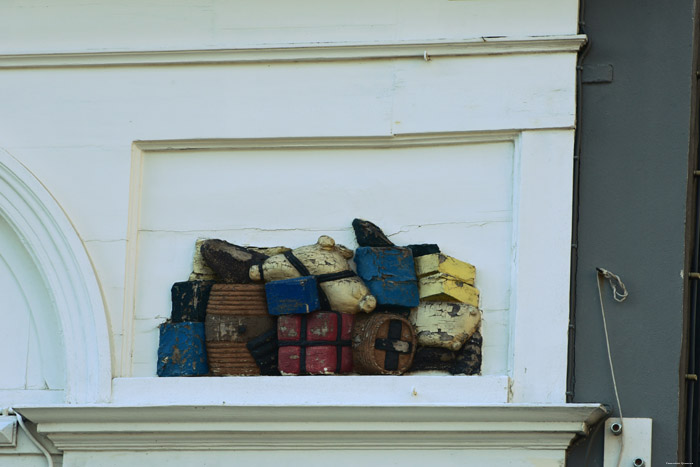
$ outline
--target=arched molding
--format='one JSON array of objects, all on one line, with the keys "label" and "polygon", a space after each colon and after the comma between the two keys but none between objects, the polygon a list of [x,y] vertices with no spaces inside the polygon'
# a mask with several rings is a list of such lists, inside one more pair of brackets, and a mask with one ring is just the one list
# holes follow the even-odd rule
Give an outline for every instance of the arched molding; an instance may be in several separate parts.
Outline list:
[{"label": "arched molding", "polygon": [[111,361],[108,329],[103,299],[95,273],[84,246],[73,226],[57,202],[35,176],[9,153],[0,148],[0,215],[4,217],[18,235],[32,258],[44,281],[57,313],[65,346],[66,378],[65,403],[91,403],[109,400],[111,388]]}]

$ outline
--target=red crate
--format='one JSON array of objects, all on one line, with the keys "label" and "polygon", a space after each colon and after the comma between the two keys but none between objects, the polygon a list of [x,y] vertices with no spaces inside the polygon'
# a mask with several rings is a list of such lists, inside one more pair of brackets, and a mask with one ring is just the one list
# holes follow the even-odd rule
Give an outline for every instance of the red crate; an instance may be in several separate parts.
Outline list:
[{"label": "red crate", "polygon": [[282,374],[293,375],[308,374],[312,375],[350,373],[353,367],[351,341],[354,316],[332,311],[320,311],[305,315],[281,315],[277,322],[279,351],[279,369]]}]

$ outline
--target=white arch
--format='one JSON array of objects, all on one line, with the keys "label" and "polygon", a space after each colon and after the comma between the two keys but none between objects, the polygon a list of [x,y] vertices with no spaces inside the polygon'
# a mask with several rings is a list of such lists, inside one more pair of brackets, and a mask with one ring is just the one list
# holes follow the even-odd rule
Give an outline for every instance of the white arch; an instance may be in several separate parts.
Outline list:
[{"label": "white arch", "polygon": [[93,268],[83,244],[73,226],[57,202],[32,173],[6,151],[0,149],[0,213],[12,227],[25,246],[42,276],[58,315],[65,345],[66,380],[65,399],[67,403],[89,403],[109,400],[111,389],[111,364],[109,336],[103,299]]}]

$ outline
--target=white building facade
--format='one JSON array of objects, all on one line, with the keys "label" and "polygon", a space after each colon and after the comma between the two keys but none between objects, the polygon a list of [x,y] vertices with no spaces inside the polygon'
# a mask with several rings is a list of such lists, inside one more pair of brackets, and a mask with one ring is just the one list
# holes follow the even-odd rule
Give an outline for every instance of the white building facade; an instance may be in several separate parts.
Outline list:
[{"label": "white building facade", "polygon": [[[577,34],[578,2],[497,0],[324,3],[320,2],[83,2],[64,1],[2,4],[0,18],[0,286],[6,300],[0,311],[3,326],[0,407],[23,414],[57,462],[66,466],[153,465],[348,465],[386,463],[398,465],[563,465],[567,445],[605,414],[598,405],[565,404],[577,53],[586,38]],[[170,317],[169,286],[188,277],[196,238],[221,238],[238,244],[302,246],[325,234],[352,248],[355,244],[350,223],[356,216],[374,221],[398,244],[438,243],[446,253],[474,264],[481,293],[483,353],[481,376],[422,374],[397,376],[157,378],[158,325]],[[1,465],[46,465],[44,458],[23,432],[0,448]]]}]

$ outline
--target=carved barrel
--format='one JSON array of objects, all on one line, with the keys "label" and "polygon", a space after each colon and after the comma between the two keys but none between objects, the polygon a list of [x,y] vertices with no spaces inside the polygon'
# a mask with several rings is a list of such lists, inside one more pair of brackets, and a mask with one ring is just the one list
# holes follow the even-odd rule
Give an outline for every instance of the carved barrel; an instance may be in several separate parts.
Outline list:
[{"label": "carved barrel", "polygon": [[367,316],[358,316],[353,333],[353,356],[355,371],[362,374],[380,374],[399,375],[408,370],[411,366],[416,348],[416,338],[413,327],[408,320],[397,314],[383,313],[377,313]]}]

